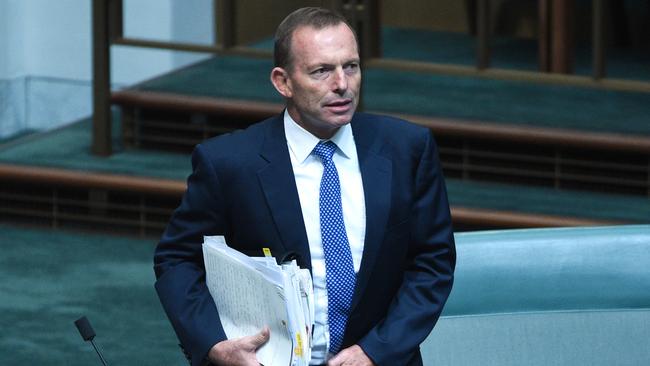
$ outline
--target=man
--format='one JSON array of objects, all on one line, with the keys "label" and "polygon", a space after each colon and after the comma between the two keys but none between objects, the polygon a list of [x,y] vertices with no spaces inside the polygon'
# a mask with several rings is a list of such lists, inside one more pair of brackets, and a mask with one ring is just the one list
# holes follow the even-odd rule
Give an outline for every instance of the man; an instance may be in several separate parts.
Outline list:
[{"label": "man", "polygon": [[261,247],[269,247],[276,256],[295,252],[300,266],[311,270],[315,289],[316,311],[311,365],[422,365],[418,347],[433,327],[451,290],[455,253],[448,203],[434,142],[428,130],[394,118],[355,113],[362,78],[356,36],[343,17],[321,8],[302,8],[289,15],[277,29],[274,54],[276,67],[271,72],[271,82],[286,101],[286,112],[237,132],[211,139],[196,147],[192,157],[193,169],[183,201],[175,213],[155,253],[156,290],[192,365],[210,362],[219,365],[258,365],[254,351],[273,335],[266,329],[242,339],[227,339],[219,320],[218,312],[206,288],[201,246],[203,235],[224,235],[230,246],[249,255],[261,255]]}]

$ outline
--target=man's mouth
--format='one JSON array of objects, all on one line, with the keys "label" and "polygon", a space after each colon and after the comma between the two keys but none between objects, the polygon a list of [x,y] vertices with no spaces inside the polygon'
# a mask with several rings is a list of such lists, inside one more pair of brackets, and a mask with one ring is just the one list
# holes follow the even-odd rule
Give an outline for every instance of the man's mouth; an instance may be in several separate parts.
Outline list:
[{"label": "man's mouth", "polygon": [[352,100],[350,99],[343,99],[339,100],[335,100],[325,104],[325,107],[336,113],[342,113],[347,112],[352,104]]}]

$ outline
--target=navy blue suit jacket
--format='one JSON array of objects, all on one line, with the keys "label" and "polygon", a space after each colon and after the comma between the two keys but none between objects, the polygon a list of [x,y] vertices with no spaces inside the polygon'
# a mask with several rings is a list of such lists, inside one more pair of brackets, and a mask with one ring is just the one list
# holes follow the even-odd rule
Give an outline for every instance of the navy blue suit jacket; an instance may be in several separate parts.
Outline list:
[{"label": "navy blue suit jacket", "polygon": [[[358,113],[351,120],[362,177],[367,215],[365,245],[343,347],[359,344],[377,365],[421,365],[419,345],[430,332],[438,318],[451,289],[455,262],[455,251],[447,196],[434,141],[428,129],[389,117]],[[204,235],[224,235],[230,246],[249,255],[261,256],[261,247],[269,247],[276,256],[291,252],[297,253],[300,267],[311,269],[310,253],[281,115],[266,120],[241,131],[208,140],[196,147],[192,156],[193,172],[188,179],[188,187],[181,204],[175,212],[156,250],[155,257],[156,288],[164,308],[191,363],[198,366],[214,344],[227,338],[220,324],[218,312],[206,287],[201,245]]]}]

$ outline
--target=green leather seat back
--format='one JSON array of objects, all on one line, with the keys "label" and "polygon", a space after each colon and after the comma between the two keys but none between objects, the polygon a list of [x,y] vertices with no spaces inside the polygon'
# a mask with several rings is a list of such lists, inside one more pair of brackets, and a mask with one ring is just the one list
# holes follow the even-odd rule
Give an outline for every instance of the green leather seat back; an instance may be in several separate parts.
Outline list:
[{"label": "green leather seat back", "polygon": [[425,365],[650,365],[650,225],[609,227],[515,230],[462,233],[456,235],[458,256],[455,284],[442,318],[422,347]]}]

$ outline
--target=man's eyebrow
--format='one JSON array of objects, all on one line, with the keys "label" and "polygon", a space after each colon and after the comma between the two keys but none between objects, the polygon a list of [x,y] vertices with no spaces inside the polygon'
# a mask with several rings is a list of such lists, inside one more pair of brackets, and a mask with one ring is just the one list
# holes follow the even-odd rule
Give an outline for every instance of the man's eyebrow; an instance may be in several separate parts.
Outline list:
[{"label": "man's eyebrow", "polygon": [[[334,68],[336,64],[332,63],[325,62],[321,62],[320,63],[316,63],[306,66],[310,69],[325,68]],[[355,58],[347,60],[346,61],[341,64],[343,65],[348,65],[352,63],[360,63],[360,59],[358,58]]]},{"label": "man's eyebrow", "polygon": [[323,62],[319,63],[315,63],[311,65],[308,65],[309,70],[310,69],[327,68],[333,68],[334,66],[334,64],[330,63]]}]

